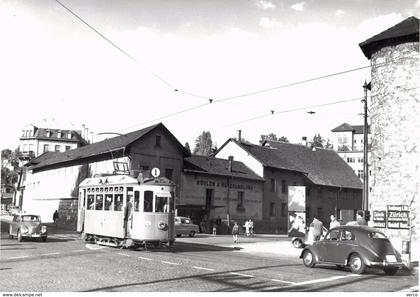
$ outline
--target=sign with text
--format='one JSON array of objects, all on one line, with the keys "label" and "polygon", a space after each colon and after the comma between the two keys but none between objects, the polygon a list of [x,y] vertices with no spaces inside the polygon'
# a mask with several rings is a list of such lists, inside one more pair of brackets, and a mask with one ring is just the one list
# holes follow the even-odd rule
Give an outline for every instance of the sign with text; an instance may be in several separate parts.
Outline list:
[{"label": "sign with text", "polygon": [[304,186],[289,186],[288,189],[288,209],[289,213],[290,211],[305,212],[306,198],[306,187]]},{"label": "sign with text", "polygon": [[388,205],[387,208],[387,228],[392,229],[409,229],[409,206],[407,205]]},{"label": "sign with text", "polygon": [[386,228],[386,211],[373,211],[372,216],[373,223],[373,227],[378,228]]}]

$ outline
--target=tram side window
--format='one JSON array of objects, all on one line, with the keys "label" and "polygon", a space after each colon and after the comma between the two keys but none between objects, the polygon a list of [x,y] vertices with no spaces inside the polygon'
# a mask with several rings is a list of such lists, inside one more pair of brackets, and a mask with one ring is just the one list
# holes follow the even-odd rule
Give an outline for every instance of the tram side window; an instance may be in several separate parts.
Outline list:
[{"label": "tram side window", "polygon": [[113,209],[112,205],[113,203],[113,195],[111,194],[106,194],[105,197],[105,210],[108,211]]},{"label": "tram side window", "polygon": [[122,211],[123,203],[123,195],[121,194],[116,194],[115,197],[114,210],[117,211]]},{"label": "tram side window", "polygon": [[94,200],[94,195],[88,195],[87,204],[87,208],[90,210],[94,210],[94,205],[95,207]]},{"label": "tram side window", "polygon": [[155,212],[168,212],[168,210],[167,197],[160,197],[156,196]]},{"label": "tram side window", "polygon": [[153,191],[145,191],[144,194],[144,212],[153,212]]},{"label": "tram side window", "polygon": [[95,210],[103,210],[103,195],[101,194],[97,194],[96,197],[96,201]]},{"label": "tram side window", "polygon": [[134,211],[137,212],[139,211],[139,202],[140,198],[139,191],[135,191],[134,194]]},{"label": "tram side window", "polygon": [[174,198],[172,197],[167,199],[169,199],[169,212],[172,212],[170,213],[174,212],[175,207],[174,202]]}]

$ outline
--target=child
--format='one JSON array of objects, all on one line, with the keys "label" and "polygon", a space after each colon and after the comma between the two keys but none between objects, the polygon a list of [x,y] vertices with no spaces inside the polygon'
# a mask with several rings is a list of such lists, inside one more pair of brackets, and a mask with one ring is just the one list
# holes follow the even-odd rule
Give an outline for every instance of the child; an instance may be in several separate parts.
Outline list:
[{"label": "child", "polygon": [[232,227],[232,232],[234,243],[236,243],[238,238],[239,228],[238,224],[236,223],[238,222],[235,222],[233,228]]}]

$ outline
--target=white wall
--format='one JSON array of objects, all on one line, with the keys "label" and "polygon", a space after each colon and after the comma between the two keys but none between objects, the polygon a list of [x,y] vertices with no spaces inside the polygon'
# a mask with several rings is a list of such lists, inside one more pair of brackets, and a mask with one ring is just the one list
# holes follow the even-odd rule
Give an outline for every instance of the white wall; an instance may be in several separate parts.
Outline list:
[{"label": "white wall", "polygon": [[243,162],[243,163],[261,177],[263,177],[264,168],[262,164],[256,159],[252,156],[246,151],[234,142],[230,141],[226,146],[222,148],[222,150],[218,152],[216,156],[217,158],[228,159],[229,156],[233,156],[234,160]]}]

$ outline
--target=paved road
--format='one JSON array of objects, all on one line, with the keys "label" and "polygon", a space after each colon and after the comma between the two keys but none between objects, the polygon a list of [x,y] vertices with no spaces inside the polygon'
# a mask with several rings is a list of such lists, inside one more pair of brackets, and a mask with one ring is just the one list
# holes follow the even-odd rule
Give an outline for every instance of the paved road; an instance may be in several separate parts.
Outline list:
[{"label": "paved road", "polygon": [[[355,275],[346,270],[341,270],[334,267],[304,268],[299,257],[272,253],[265,253],[261,250],[247,250],[246,245],[264,244],[274,240],[269,238],[259,238],[245,239],[235,248],[228,237],[215,237],[182,238],[177,241],[172,251],[163,248],[145,251],[110,248],[89,244],[79,239],[77,234],[51,228],[47,243],[32,241],[19,242],[7,238],[6,225],[2,223],[0,269],[0,287],[3,292],[27,291],[40,292],[64,291],[101,292],[127,291],[210,292],[251,291],[265,292],[326,291],[352,292],[357,291],[396,291],[405,290],[418,285],[418,274],[406,271],[400,272],[395,276],[385,276],[382,271],[371,271],[363,275]],[[279,246],[290,243],[280,239],[275,239]]]}]

